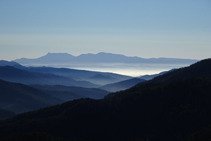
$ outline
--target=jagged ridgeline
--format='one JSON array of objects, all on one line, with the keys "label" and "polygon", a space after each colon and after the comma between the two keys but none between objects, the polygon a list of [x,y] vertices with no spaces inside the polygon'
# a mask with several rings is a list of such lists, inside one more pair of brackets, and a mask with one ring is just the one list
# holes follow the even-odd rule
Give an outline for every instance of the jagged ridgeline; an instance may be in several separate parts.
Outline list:
[{"label": "jagged ridgeline", "polygon": [[17,139],[21,140],[21,137],[28,137],[31,133],[34,139],[41,136],[48,137],[52,140],[66,139],[73,140],[78,140],[103,141],[111,140],[116,141],[118,140],[137,141],[141,140],[146,141],[200,141],[210,140],[211,110],[211,59],[207,59],[196,63],[188,67],[176,70],[166,73],[151,80],[137,85],[127,90],[110,94],[102,100],[85,99],[75,100],[58,105],[22,114],[10,119],[4,120],[0,122],[0,132],[1,140]]}]

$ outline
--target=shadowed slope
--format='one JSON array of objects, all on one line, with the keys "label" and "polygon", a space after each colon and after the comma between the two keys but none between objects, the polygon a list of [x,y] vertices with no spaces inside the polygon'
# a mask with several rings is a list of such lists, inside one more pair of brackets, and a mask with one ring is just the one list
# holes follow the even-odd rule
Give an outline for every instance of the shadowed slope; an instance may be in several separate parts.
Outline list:
[{"label": "shadowed slope", "polygon": [[2,109],[0,109],[0,120],[3,119],[9,118],[14,116],[17,115],[13,112],[8,110]]},{"label": "shadowed slope", "polygon": [[204,60],[203,60],[191,65],[188,67],[186,67],[174,70],[166,73],[160,76],[154,78],[151,82],[158,82],[171,81],[177,79],[183,78],[200,77],[211,77],[211,59],[206,59]]},{"label": "shadowed slope", "polygon": [[95,88],[89,88],[77,87],[69,86],[53,85],[55,86],[47,85],[32,85],[32,87],[42,90],[46,90],[44,91],[46,92],[55,96],[55,97],[60,98],[66,101],[73,100],[73,99],[86,98],[100,99],[105,98],[103,97],[109,93],[107,91]]},{"label": "shadowed slope", "polygon": [[60,103],[64,102],[63,101],[59,99],[49,95],[41,91],[31,87],[25,85],[14,83],[8,82],[1,80],[0,81],[0,92],[1,90],[0,99],[0,108],[5,109],[12,111],[16,113],[21,113],[23,112],[35,110],[40,108],[54,105]]}]

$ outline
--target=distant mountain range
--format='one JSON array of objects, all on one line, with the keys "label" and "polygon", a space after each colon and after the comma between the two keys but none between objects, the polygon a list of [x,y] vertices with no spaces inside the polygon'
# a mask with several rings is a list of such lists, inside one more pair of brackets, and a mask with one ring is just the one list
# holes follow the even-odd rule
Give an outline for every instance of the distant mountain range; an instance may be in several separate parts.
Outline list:
[{"label": "distant mountain range", "polygon": [[59,140],[65,140],[70,139],[74,140],[111,141],[122,140],[139,141],[207,141],[211,139],[211,120],[210,110],[211,112],[211,59],[207,59],[198,62],[190,66],[168,72],[162,75],[156,77],[148,81],[139,83],[133,87],[126,90],[108,94],[104,99],[99,100],[89,99],[89,98],[70,101],[62,104],[42,109],[32,112],[21,114],[13,118],[6,120],[0,122],[0,140],[5,139],[22,140],[30,133],[33,138],[38,137],[44,132],[48,137],[52,137]]},{"label": "distant mountain range", "polygon": [[191,64],[196,62],[197,60],[188,59],[168,58],[152,58],[146,59],[138,57],[130,57],[119,54],[116,54],[108,53],[101,52],[97,54],[83,54],[78,56],[74,56],[70,54],[66,53],[49,53],[44,56],[40,57],[41,58],[31,59],[24,58],[13,60],[23,65],[38,65],[49,64],[47,65],[58,63],[56,64],[62,63],[60,64],[69,63],[149,63],[172,64],[177,64],[175,63],[182,64]]}]

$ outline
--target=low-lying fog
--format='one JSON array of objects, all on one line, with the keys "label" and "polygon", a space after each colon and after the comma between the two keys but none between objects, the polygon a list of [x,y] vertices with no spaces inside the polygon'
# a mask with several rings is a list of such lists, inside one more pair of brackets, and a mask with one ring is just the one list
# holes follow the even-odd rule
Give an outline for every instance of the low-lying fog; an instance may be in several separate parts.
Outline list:
[{"label": "low-lying fog", "polygon": [[[88,64],[82,64],[72,63],[70,64],[33,64],[33,66],[47,66],[59,68],[66,68],[83,70],[96,71],[105,72],[109,72],[121,74],[131,76],[135,76],[133,77],[149,74],[156,74],[161,72],[170,70],[174,68],[178,68],[188,66],[191,64],[159,64],[153,63],[155,64],[139,63],[135,64],[117,63],[106,63],[100,64],[101,63]],[[28,64],[24,64],[22,65],[31,66]]]}]

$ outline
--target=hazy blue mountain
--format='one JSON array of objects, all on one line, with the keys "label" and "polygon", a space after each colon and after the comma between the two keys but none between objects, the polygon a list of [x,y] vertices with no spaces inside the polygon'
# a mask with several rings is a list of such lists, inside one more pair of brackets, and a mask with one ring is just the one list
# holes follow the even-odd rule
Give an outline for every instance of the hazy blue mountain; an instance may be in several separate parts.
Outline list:
[{"label": "hazy blue mountain", "polygon": [[113,78],[113,77],[101,74],[97,73],[99,74],[95,74],[95,75],[88,78],[88,79],[101,80],[107,80],[105,79],[111,80],[115,80],[115,78]]},{"label": "hazy blue mountain", "polygon": [[42,78],[38,77],[35,75],[29,72],[19,69],[15,68],[11,66],[3,66],[1,67],[0,68],[0,79],[2,79],[6,81],[21,83],[25,84],[36,83],[34,84],[39,83],[45,83],[45,82]]},{"label": "hazy blue mountain", "polygon": [[92,76],[86,79],[86,80],[91,82],[95,84],[105,85],[111,83],[113,83],[119,81],[119,79],[117,79],[108,75],[100,73],[97,73]]},{"label": "hazy blue mountain", "polygon": [[99,85],[93,84],[89,82],[85,81],[77,81],[73,79],[62,76],[57,75],[48,73],[46,72],[47,73],[34,72],[20,69],[10,66],[2,66],[4,67],[0,67],[0,79],[2,79],[6,81],[15,82],[25,84],[40,84],[45,85],[43,84],[54,85],[58,85],[73,86],[92,87],[99,87]]},{"label": "hazy blue mountain", "polygon": [[26,69],[33,72],[48,73],[49,73],[57,75],[66,77],[78,80],[81,80],[81,78],[85,78],[89,77],[94,74],[95,74],[95,72],[83,70],[79,70],[66,68],[61,68],[45,67],[29,67]]},{"label": "hazy blue mountain", "polygon": [[[42,67],[25,67],[15,62],[1,61],[0,62],[0,66],[11,66],[20,69],[16,72],[20,72],[21,69],[23,73],[27,73],[31,75],[33,75],[33,81],[37,82],[33,84],[39,84],[59,85],[78,86],[89,87],[87,88],[95,87],[99,87],[97,86],[122,81],[131,78],[130,76],[121,75],[119,74],[102,72],[92,71],[81,70],[65,68]],[[4,75],[7,70],[5,70],[2,77],[0,77],[1,78],[8,81],[14,82],[18,82],[26,84],[31,84],[31,82],[27,81],[25,83],[25,79],[16,81],[16,77],[19,76],[20,79],[21,74],[14,76],[12,76],[16,73],[13,73],[13,75],[6,74],[8,75]],[[39,79],[42,79],[42,82],[34,78],[34,76],[39,77]],[[48,81],[51,77],[51,82],[46,82],[46,80],[43,80],[45,77]],[[30,79],[30,76],[29,78],[26,79]],[[2,69],[1,67],[0,70]]]},{"label": "hazy blue mountain", "polygon": [[83,54],[76,57],[78,62],[96,62],[100,63],[98,62],[103,63],[113,63],[122,62],[127,63],[124,61],[128,60],[125,58],[127,58],[126,56],[118,54],[114,54],[101,52],[97,54],[90,54],[92,53],[87,54]]},{"label": "hazy blue mountain", "polygon": [[47,62],[52,62],[56,63],[58,61],[65,61],[63,62],[68,61],[74,58],[75,57],[67,53],[48,53],[48,54],[44,56],[37,59],[37,60],[41,60],[41,61],[45,60]]},{"label": "hazy blue mountain", "polygon": [[87,88],[79,87],[69,86],[53,85],[55,86],[49,85],[30,85],[33,87],[41,90],[45,90],[45,92],[50,94],[65,101],[67,101],[82,98],[87,98],[100,99],[105,98],[103,97],[109,93],[108,91],[107,91],[95,88]]},{"label": "hazy blue mountain", "polygon": [[20,64],[13,61],[10,61],[0,60],[0,66],[13,66],[17,67],[18,66],[22,66]]},{"label": "hazy blue mountain", "polygon": [[88,81],[95,84],[99,85],[103,85],[107,84],[121,81],[126,80],[132,77],[128,76],[112,73],[100,72],[92,71],[80,70],[64,68],[60,68],[44,67],[28,67],[27,70],[29,71],[43,73],[49,73],[61,76],[80,81]]},{"label": "hazy blue mountain", "polygon": [[141,82],[147,81],[146,80],[138,78],[132,78],[132,79],[121,81],[116,83],[108,84],[104,86],[100,87],[100,89],[106,90],[112,92],[120,91],[121,90],[125,90],[130,88]]},{"label": "hazy blue mountain", "polygon": [[102,53],[94,54],[83,54],[78,56],[74,56],[66,53],[49,53],[46,55],[39,58],[33,59],[22,58],[20,59],[16,59],[15,62],[17,62],[21,64],[25,64],[29,65],[38,64],[42,65],[48,63],[46,64],[62,63],[60,64],[69,63],[162,63],[160,64],[165,63],[163,64],[170,63],[172,64],[177,63],[186,63],[191,64],[196,62],[197,60],[188,59],[168,58],[152,58],[146,59],[138,57],[130,57],[118,54],[107,53],[101,52]]},{"label": "hazy blue mountain", "polygon": [[10,61],[0,60],[0,66],[10,66],[21,69],[25,69],[25,67],[16,62],[12,61]]},{"label": "hazy blue mountain", "polygon": [[16,113],[21,113],[23,112],[35,110],[40,108],[50,106],[64,102],[63,100],[59,99],[48,94],[44,92],[34,88],[30,87],[26,85],[15,83],[8,82],[1,80],[0,81],[0,108],[15,112]]},{"label": "hazy blue mountain", "polygon": [[16,59],[15,62],[21,62],[21,64],[24,63],[22,64],[30,62],[31,63],[54,63],[63,62],[67,62],[75,58],[75,57],[67,53],[49,53],[44,56],[34,59],[20,58],[22,59]]}]

